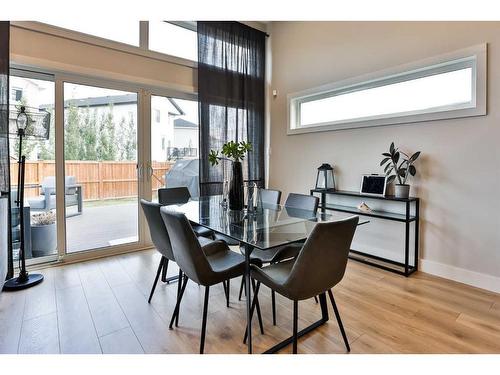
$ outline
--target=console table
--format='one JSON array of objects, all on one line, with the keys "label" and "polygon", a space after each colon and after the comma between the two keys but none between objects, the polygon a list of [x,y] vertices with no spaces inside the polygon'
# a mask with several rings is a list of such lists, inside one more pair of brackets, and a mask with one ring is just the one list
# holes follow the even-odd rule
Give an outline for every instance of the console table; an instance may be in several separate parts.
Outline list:
[{"label": "console table", "polygon": [[[310,195],[320,194],[320,204],[319,208],[324,212],[328,210],[354,214],[364,216],[403,223],[405,224],[404,255],[404,263],[359,251],[351,249],[349,258],[376,267],[402,275],[407,276],[418,270],[419,232],[419,198],[413,197],[405,199],[397,198],[393,196],[377,196],[362,194],[358,192],[327,189],[311,189]],[[357,198],[358,199],[370,199],[394,202],[404,205],[404,214],[378,210],[374,210],[369,212],[360,211],[356,206],[352,206],[327,203],[326,199],[328,195],[332,195]],[[413,264],[410,264],[410,235],[411,223],[414,223],[413,230],[414,228],[414,259]]]}]

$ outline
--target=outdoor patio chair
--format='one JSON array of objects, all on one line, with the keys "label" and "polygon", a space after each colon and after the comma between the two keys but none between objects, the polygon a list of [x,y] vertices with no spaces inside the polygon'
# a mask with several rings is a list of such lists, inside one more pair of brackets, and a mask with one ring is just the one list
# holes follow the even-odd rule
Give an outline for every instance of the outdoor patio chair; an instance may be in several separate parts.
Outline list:
[{"label": "outdoor patio chair", "polygon": [[[27,198],[32,211],[47,211],[56,208],[56,184],[54,175],[53,176],[45,177],[40,185],[41,192],[40,196],[33,198]],[[66,207],[77,206],[77,213],[68,216],[78,215],[82,213],[82,201],[83,197],[82,186],[77,184],[75,176],[65,176],[65,203]]]}]

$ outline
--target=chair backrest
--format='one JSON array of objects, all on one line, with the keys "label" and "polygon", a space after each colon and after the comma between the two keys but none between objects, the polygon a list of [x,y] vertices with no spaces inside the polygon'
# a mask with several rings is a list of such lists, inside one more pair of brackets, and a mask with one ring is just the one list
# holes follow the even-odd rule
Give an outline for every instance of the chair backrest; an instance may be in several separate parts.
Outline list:
[{"label": "chair backrest", "polygon": [[300,194],[294,193],[290,193],[287,198],[284,206],[288,208],[304,210],[313,212],[316,215],[319,203],[319,198],[311,195]]},{"label": "chair backrest", "polygon": [[[42,181],[40,185],[41,185],[42,189],[42,194],[44,194],[44,190],[47,189],[52,189],[50,194],[55,195],[56,193],[55,194],[56,183],[55,176],[46,176]],[[76,187],[73,187],[77,184],[75,176],[66,176],[65,179],[65,194],[68,195],[75,194],[76,192]]]},{"label": "chair backrest", "polygon": [[284,285],[289,291],[292,298],[298,300],[307,299],[324,292],[340,282],[344,275],[347,263],[348,255],[354,234],[359,221],[359,217],[355,216],[346,219],[332,222],[325,222],[317,223],[302,248]]},{"label": "chair backrest", "polygon": [[212,277],[213,271],[209,263],[189,222],[184,214],[173,211],[166,207],[161,207],[160,212],[170,237],[170,239],[176,262],[183,272],[192,280],[201,285],[208,285],[211,275]]},{"label": "chair backrest", "polygon": [[162,188],[158,189],[158,200],[161,205],[165,205],[180,204],[186,203],[191,197],[188,187],[175,187],[173,188]]},{"label": "chair backrest", "polygon": [[160,209],[161,205],[157,203],[151,202],[141,199],[140,203],[147,221],[152,241],[158,251],[164,256],[170,260],[175,261],[174,255],[172,249],[169,236],[166,228],[160,213]]},{"label": "chair backrest", "polygon": [[263,204],[277,205],[280,204],[281,196],[282,192],[278,190],[268,189],[260,189],[261,199]]}]

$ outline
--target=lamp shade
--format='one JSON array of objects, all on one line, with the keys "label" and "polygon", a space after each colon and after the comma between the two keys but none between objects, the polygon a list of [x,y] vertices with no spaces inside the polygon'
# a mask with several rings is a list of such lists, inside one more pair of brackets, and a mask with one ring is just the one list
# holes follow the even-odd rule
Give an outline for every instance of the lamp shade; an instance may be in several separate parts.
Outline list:
[{"label": "lamp shade", "polygon": [[333,171],[333,167],[329,164],[323,163],[317,170],[316,189],[326,190],[329,189],[335,189],[335,184]]},{"label": "lamp shade", "polygon": [[24,131],[25,130],[28,123],[28,119],[27,115],[25,111],[25,107],[21,107],[16,119],[16,121],[17,129],[20,130]]}]

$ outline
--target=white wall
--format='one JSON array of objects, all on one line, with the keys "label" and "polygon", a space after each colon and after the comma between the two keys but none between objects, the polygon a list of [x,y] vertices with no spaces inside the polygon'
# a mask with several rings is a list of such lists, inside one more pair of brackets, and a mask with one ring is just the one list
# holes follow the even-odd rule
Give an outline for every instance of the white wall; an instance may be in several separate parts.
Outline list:
[{"label": "white wall", "polygon": [[[500,181],[500,140],[500,64],[500,22],[434,22],[273,22],[271,26],[273,62],[271,88],[278,90],[278,97],[271,99],[270,172],[269,186],[288,192],[308,192],[314,183],[317,167],[325,161],[335,165],[338,187],[345,190],[358,190],[361,173],[383,172],[379,166],[381,155],[392,141],[408,152],[422,150],[422,156],[417,165],[419,173],[412,186],[413,193],[422,199],[421,214],[421,265],[423,270],[488,289],[500,291],[500,200],[498,196]],[[484,42],[488,42],[488,116],[408,124],[286,136],[286,94],[457,50]],[[391,227],[376,221],[362,229],[357,237],[357,244],[380,251],[397,251],[394,243],[402,239],[394,233],[404,228]]]}]

